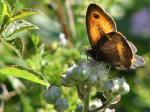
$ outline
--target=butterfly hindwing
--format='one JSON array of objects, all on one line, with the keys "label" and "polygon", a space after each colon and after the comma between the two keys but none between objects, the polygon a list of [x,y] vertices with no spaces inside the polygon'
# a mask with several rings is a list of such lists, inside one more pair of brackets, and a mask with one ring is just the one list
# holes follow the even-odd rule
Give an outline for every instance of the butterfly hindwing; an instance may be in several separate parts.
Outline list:
[{"label": "butterfly hindwing", "polygon": [[99,6],[95,4],[90,4],[87,10],[86,17],[86,23],[87,31],[90,43],[93,48],[97,43],[100,38],[102,38],[102,36],[108,33],[113,32],[117,30],[116,25],[112,18]]},{"label": "butterfly hindwing", "polygon": [[143,66],[145,63],[145,62],[143,58],[143,57],[140,56],[135,54],[134,53],[134,57],[132,61],[132,67],[131,65],[130,69],[135,69],[135,68]]},{"label": "butterfly hindwing", "polygon": [[99,54],[97,55],[101,55],[101,56],[105,62],[106,62],[114,66],[119,67],[122,69],[127,69],[131,66],[132,62],[131,61],[133,57],[133,54],[131,49],[126,39],[121,33],[117,32],[112,32],[110,33],[109,33],[105,35],[100,39],[98,45],[97,43],[98,48],[97,46],[97,51],[95,51]]},{"label": "butterfly hindwing", "polygon": [[137,49],[133,43],[129,41],[127,41],[133,52],[134,53],[138,52],[137,51]]}]

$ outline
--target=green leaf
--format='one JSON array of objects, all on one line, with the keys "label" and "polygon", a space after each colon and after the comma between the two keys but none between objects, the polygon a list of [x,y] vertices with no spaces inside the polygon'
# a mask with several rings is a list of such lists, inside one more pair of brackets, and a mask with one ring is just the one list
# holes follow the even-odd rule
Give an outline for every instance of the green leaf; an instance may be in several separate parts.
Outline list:
[{"label": "green leaf", "polygon": [[1,16],[2,16],[6,15],[11,16],[11,8],[9,4],[5,1],[0,1],[0,12]]},{"label": "green leaf", "polygon": [[29,16],[35,14],[40,14],[41,12],[39,10],[35,9],[21,9],[19,12],[12,16],[12,19],[11,17],[10,22],[20,19],[24,17]]},{"label": "green leaf", "polygon": [[[4,1],[0,1],[0,23],[2,20],[2,24],[1,29],[2,30],[6,22],[6,18],[12,17],[11,16],[11,9],[10,5],[6,2]],[[8,19],[7,18],[7,20],[8,20]]]},{"label": "green leaf", "polygon": [[0,23],[2,21],[3,15],[3,5],[1,1],[0,2]]},{"label": "green leaf", "polygon": [[[24,20],[17,20],[19,21],[15,21],[11,23],[3,30],[1,35],[3,39],[4,37],[6,41],[7,40],[11,40],[15,38],[17,37],[12,37],[13,35],[19,32],[26,30],[34,29],[38,29],[38,27],[29,22],[28,22]],[[11,38],[8,38],[9,37]]]},{"label": "green leaf", "polygon": [[0,1],[0,22],[3,21],[4,16],[6,16],[10,17],[11,15],[11,10],[10,6],[7,2],[3,1]]},{"label": "green leaf", "polygon": [[8,15],[10,18],[11,14],[11,8],[9,4],[5,1],[3,1],[3,7],[4,15]]},{"label": "green leaf", "polygon": [[22,41],[21,38],[14,38],[16,39],[5,41],[3,38],[3,42],[11,48],[17,53],[17,55],[21,57],[23,54],[24,46]]},{"label": "green leaf", "polygon": [[43,80],[44,79],[40,79],[40,77],[36,75],[39,74],[30,69],[18,66],[11,66],[9,67],[0,68],[0,75],[11,76],[12,76],[25,79],[33,82],[36,83],[43,85],[48,87],[49,85],[49,83],[48,82]]}]

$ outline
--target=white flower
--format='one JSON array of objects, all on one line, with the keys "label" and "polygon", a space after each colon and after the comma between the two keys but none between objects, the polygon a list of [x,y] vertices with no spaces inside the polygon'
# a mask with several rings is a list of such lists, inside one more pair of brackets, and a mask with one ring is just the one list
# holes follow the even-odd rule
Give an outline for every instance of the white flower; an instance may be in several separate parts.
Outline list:
[{"label": "white flower", "polygon": [[61,42],[61,44],[65,46],[67,43],[67,39],[66,41],[65,34],[64,33],[60,33],[59,36],[59,38]]},{"label": "white flower", "polygon": [[115,78],[117,79],[112,79],[105,81],[104,85],[104,89],[106,93],[105,92],[106,97],[110,95],[114,96],[115,97],[119,95],[123,95],[128,93],[130,89],[128,84],[127,83],[124,78]]}]

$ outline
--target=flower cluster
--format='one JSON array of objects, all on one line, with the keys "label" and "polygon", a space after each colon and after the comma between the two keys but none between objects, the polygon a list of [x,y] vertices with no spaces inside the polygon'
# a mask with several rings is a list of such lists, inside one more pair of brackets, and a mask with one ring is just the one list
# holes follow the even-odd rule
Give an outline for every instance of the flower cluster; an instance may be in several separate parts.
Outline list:
[{"label": "flower cluster", "polygon": [[100,86],[103,84],[100,84],[108,79],[108,75],[109,69],[108,71],[107,67],[105,63],[100,63],[96,61],[92,60],[87,60],[89,61],[84,61],[82,62],[78,65],[74,65],[68,69],[67,73],[63,76],[62,81],[63,84],[67,86],[76,85],[80,85],[81,83],[85,85],[92,86]]},{"label": "flower cluster", "polygon": [[128,93],[130,88],[129,89],[129,85],[126,82],[124,78],[110,78],[109,73],[109,69],[108,65],[102,62],[100,62],[92,60],[86,60],[88,61],[83,61],[78,65],[74,65],[68,69],[67,73],[62,77],[62,84],[66,86],[77,86],[79,90],[78,89],[79,94],[80,92],[79,97],[84,96],[85,93],[86,95],[86,91],[85,87],[88,88],[96,88],[97,92],[102,92],[109,103],[110,104],[118,103],[120,101],[121,95],[124,95]]}]

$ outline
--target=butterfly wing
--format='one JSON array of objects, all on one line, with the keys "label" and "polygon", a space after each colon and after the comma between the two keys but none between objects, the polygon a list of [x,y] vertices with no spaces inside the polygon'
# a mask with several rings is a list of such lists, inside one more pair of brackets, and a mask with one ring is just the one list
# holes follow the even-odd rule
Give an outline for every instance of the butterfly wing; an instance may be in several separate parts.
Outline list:
[{"label": "butterfly wing", "polygon": [[143,66],[145,63],[144,59],[142,59],[144,58],[138,55],[135,55],[134,53],[134,57],[132,61],[132,67],[131,65],[130,69],[135,69],[135,68]]},{"label": "butterfly wing", "polygon": [[128,41],[126,39],[121,33],[117,32],[113,32],[109,33],[103,36],[99,41],[96,49],[98,50],[96,51],[99,56],[100,54],[100,58],[106,62],[116,67],[118,67],[122,69],[122,70],[126,70],[130,68],[132,64],[132,59],[134,58],[132,50],[128,43]]},{"label": "butterfly wing", "polygon": [[117,30],[116,25],[114,21],[101,7],[97,5],[92,3],[92,4],[89,5],[87,10],[86,17],[86,26],[89,39],[90,43],[92,47],[95,47],[99,39],[106,34],[111,32],[115,32]]},{"label": "butterfly wing", "polygon": [[129,41],[127,41],[133,52],[134,53],[138,52],[137,51],[137,49],[133,43]]}]

